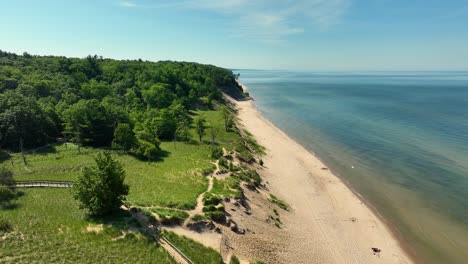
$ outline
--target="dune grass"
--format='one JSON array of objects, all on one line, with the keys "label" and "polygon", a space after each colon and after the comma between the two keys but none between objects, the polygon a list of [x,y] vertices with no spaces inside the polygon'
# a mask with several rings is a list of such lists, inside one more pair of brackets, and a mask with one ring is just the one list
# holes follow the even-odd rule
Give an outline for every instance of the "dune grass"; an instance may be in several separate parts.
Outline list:
[{"label": "dune grass", "polygon": [[[23,196],[16,201],[17,209],[4,210],[0,212],[2,218],[8,219],[13,224],[13,231],[0,235],[0,263],[52,263],[59,262],[92,263],[175,263],[171,257],[152,240],[139,233],[129,233],[128,227],[133,225],[130,216],[122,213],[107,219],[86,219],[84,211],[79,209],[71,194],[69,189],[26,189]],[[97,226],[103,223],[103,228],[92,229],[88,227]]]},{"label": "dune grass", "polygon": [[216,179],[213,179],[213,187],[211,191],[212,194],[215,194],[224,197],[241,198],[241,190],[240,186],[239,179],[235,177],[227,177],[227,178],[220,180]]},{"label": "dune grass", "polygon": [[284,201],[279,199],[275,196],[272,194],[270,194],[270,196],[269,201],[277,205],[282,209],[286,211],[287,211],[291,210],[289,209],[289,205]]},{"label": "dune grass", "polygon": [[199,243],[195,241],[184,236],[179,236],[172,232],[164,229],[162,235],[178,248],[190,259],[196,264],[217,264],[222,263],[222,258],[220,254],[215,250],[211,248],[206,247]]},{"label": "dune grass", "polygon": [[190,215],[185,211],[171,209],[161,208],[148,208],[143,210],[151,212],[157,214],[162,224],[169,224],[167,225],[176,224],[182,224],[186,218],[187,219]]}]

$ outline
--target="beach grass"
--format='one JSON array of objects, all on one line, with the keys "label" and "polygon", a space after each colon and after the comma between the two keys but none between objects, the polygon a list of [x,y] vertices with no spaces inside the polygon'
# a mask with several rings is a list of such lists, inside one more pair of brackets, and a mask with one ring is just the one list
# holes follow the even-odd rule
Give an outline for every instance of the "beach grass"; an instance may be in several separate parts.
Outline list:
[{"label": "beach grass", "polygon": [[215,250],[211,248],[206,247],[199,243],[191,239],[184,236],[180,236],[170,231],[162,230],[162,235],[167,239],[186,255],[190,259],[195,263],[206,264],[216,264],[223,263],[221,255]]},{"label": "beach grass", "polygon": [[234,177],[227,177],[227,178],[220,180],[216,179],[213,179],[213,187],[211,191],[210,192],[217,195],[224,197],[239,198],[241,198],[241,190],[240,186],[239,179],[238,179]]},{"label": "beach grass", "polygon": [[188,218],[189,214],[185,211],[172,209],[160,208],[149,208],[144,210],[157,214],[161,223],[165,225],[180,224],[182,224],[184,220]]},{"label": "beach grass", "polygon": [[271,202],[277,205],[282,209],[287,211],[291,210],[289,208],[289,206],[286,202],[282,200],[277,198],[275,195],[271,194],[270,195],[270,199],[269,197],[270,202]]},{"label": "beach grass", "polygon": [[17,208],[1,211],[1,218],[8,219],[14,229],[9,232],[5,232],[0,235],[0,263],[52,263],[56,262],[103,263],[175,263],[169,254],[159,246],[155,242],[138,232],[134,232],[129,229],[134,224],[130,215],[123,212],[106,219],[87,219],[84,211],[78,208],[78,204],[72,197],[70,189],[25,189],[24,194],[15,203]]}]

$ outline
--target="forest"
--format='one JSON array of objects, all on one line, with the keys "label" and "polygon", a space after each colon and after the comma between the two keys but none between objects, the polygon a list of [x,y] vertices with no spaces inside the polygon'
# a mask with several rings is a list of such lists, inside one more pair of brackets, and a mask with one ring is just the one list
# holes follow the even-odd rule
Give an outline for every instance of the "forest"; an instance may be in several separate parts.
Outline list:
[{"label": "forest", "polygon": [[140,60],[116,60],[103,58],[95,55],[84,58],[72,58],[52,56],[35,56],[25,53],[18,55],[0,50],[0,149],[17,152],[40,147],[53,142],[74,142],[77,146],[108,147],[130,151],[136,155],[149,159],[156,155],[161,141],[178,140],[187,140],[189,127],[194,122],[190,116],[190,110],[212,109],[216,102],[222,102],[222,91],[237,97],[243,93],[232,71],[214,66],[188,62],[176,62],[168,61],[152,62]]}]

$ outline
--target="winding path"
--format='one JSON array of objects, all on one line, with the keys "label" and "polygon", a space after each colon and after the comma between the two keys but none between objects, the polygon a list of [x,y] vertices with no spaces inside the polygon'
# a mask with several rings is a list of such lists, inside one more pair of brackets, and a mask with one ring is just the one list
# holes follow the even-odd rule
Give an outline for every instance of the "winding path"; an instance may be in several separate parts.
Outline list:
[{"label": "winding path", "polygon": [[204,196],[206,193],[211,191],[213,187],[213,179],[216,174],[219,170],[219,165],[217,160],[214,164],[215,164],[216,168],[214,172],[209,176],[208,177],[209,182],[207,190],[201,194],[197,197],[197,203],[196,207],[192,210],[188,211],[189,215],[189,217],[184,221],[183,226],[187,226],[193,216],[197,214],[202,214],[203,212],[203,205],[204,207],[203,200]]}]

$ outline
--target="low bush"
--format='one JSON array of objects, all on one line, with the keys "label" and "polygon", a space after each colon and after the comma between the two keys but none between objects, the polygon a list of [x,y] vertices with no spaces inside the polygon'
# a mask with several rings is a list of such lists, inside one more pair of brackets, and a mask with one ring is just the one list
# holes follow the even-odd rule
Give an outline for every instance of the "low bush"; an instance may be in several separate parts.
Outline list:
[{"label": "low bush", "polygon": [[206,176],[210,175],[216,170],[216,166],[214,164],[210,164],[213,165],[209,167],[202,170],[202,175]]},{"label": "low bush", "polygon": [[16,197],[16,192],[5,186],[0,186],[0,208],[10,205],[11,201],[15,199]]},{"label": "low bush", "polygon": [[282,200],[278,199],[277,197],[272,194],[270,194],[270,200],[269,198],[270,202],[271,202],[278,205],[281,209],[288,211],[289,211],[289,207],[287,203]]},{"label": "low bush", "polygon": [[212,212],[206,212],[206,216],[212,220],[217,222],[221,222],[225,220],[225,215],[224,211],[214,211]]},{"label": "low bush", "polygon": [[214,159],[218,159],[223,156],[223,151],[221,147],[217,146],[216,146],[211,149],[211,157]]},{"label": "low bush", "polygon": [[230,262],[230,264],[240,264],[240,263],[239,259],[235,256],[232,256]]},{"label": "low bush", "polygon": [[214,221],[220,222],[225,220],[225,209],[223,205],[219,203],[221,203],[221,199],[219,196],[211,194],[212,193],[207,193],[204,198],[204,205],[205,205],[202,210],[207,218],[208,218]]},{"label": "low bush", "polygon": [[159,218],[161,223],[165,225],[179,225],[183,223],[189,216],[188,212],[177,210],[166,209],[156,208],[152,208],[151,211],[157,214]]},{"label": "low bush", "polygon": [[202,215],[198,214],[195,214],[192,218],[193,221],[196,222],[201,221],[205,219],[206,219],[206,217]]},{"label": "low bush", "polygon": [[218,205],[221,201],[223,199],[217,195],[215,195],[211,193],[206,193],[203,198],[203,202],[205,206],[213,205],[214,206]]},{"label": "low bush", "polygon": [[4,219],[0,219],[0,232],[9,232],[13,230],[13,228],[12,224],[8,221]]},{"label": "low bush", "polygon": [[251,187],[258,187],[261,185],[262,181],[261,177],[260,176],[256,170],[251,169],[247,169],[237,174],[238,177],[242,180],[246,182]]}]

